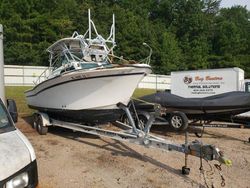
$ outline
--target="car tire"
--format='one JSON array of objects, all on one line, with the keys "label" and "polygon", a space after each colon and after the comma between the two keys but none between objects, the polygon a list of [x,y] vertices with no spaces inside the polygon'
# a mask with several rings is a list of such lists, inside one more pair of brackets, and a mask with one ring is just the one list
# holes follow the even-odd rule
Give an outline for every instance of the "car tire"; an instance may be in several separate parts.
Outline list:
[{"label": "car tire", "polygon": [[184,114],[186,113],[180,112],[174,112],[172,113],[171,113],[168,120],[169,124],[173,130],[174,129],[176,131],[183,131],[187,129],[188,125],[188,119],[186,115]]}]

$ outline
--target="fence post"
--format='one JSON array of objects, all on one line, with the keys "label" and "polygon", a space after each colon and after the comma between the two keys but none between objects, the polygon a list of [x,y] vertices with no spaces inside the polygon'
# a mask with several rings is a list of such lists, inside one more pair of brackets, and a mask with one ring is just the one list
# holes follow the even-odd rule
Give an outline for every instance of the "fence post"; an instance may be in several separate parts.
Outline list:
[{"label": "fence post", "polygon": [[23,84],[21,85],[25,86],[25,77],[24,70],[24,66],[22,66],[22,80]]},{"label": "fence post", "polygon": [[157,74],[155,75],[156,77],[156,94],[158,89],[157,86],[158,81],[157,78]]}]

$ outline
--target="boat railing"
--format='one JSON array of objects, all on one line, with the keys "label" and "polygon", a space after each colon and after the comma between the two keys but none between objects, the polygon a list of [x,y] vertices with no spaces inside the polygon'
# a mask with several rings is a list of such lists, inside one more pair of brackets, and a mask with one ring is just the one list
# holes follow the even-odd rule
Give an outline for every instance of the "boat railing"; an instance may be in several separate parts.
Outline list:
[{"label": "boat railing", "polygon": [[139,61],[140,64],[145,64],[149,65],[150,64],[150,60],[151,60],[149,56]]},{"label": "boat railing", "polygon": [[139,61],[141,63],[142,63],[146,62],[144,63],[149,65],[150,63],[153,50],[152,49],[147,43],[143,42],[143,45],[147,47],[148,49],[149,47],[150,52],[149,50],[149,55],[145,58]]},{"label": "boat railing", "polygon": [[[150,63],[150,59],[151,58],[147,57],[139,61],[131,60],[124,59],[123,56],[120,57],[113,54],[108,54],[108,57],[110,61],[111,62],[115,64],[145,64],[149,65]],[[113,59],[115,59],[113,58],[120,60],[120,63],[114,63]]]},{"label": "boat railing", "polygon": [[40,75],[36,80],[37,81],[33,81],[34,84],[37,85],[43,81],[49,78],[51,71],[52,67],[47,67]]}]

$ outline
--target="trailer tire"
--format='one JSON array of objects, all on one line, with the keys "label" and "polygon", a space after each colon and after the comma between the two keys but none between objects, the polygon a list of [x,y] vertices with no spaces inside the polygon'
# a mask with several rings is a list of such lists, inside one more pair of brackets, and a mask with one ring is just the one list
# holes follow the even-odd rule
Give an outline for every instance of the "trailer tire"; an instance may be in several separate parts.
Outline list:
[{"label": "trailer tire", "polygon": [[[147,123],[149,119],[146,115],[142,114],[138,114],[139,121],[138,123],[136,120],[136,124],[137,128],[141,129],[140,128],[140,126],[141,125],[141,128],[144,129],[146,124],[147,124]],[[140,123],[140,125],[139,126],[139,122]]]},{"label": "trailer tire", "polygon": [[[142,114],[138,114],[139,122],[140,124],[141,122],[141,127],[143,130],[145,126],[148,120],[149,119],[145,116],[147,115]],[[129,119],[128,118],[126,114],[124,114],[121,118],[121,122],[125,124],[130,125]],[[136,128],[140,129],[140,126],[138,124],[137,118],[133,116],[133,117],[135,124]]]},{"label": "trailer tire", "polygon": [[33,129],[37,129],[38,119],[38,115],[37,114],[33,114],[33,124],[31,125]]},{"label": "trailer tire", "polygon": [[121,122],[125,124],[129,125],[129,121],[127,115],[125,114],[123,114],[121,118]]},{"label": "trailer tire", "polygon": [[188,119],[186,115],[184,114],[186,113],[180,112],[175,112],[171,113],[168,120],[171,127],[172,128],[176,131],[182,131],[187,129],[188,125]]},{"label": "trailer tire", "polygon": [[36,127],[39,134],[42,135],[46,135],[48,131],[48,127],[43,124],[43,121],[41,116],[39,114],[37,117],[37,127]]}]

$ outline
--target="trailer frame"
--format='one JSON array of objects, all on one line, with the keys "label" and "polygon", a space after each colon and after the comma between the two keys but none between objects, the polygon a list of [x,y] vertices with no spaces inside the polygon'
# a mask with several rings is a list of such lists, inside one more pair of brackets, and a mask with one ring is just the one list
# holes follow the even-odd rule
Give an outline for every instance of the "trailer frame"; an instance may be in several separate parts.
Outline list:
[{"label": "trailer frame", "polygon": [[[202,128],[199,134],[196,130],[195,134],[198,138],[202,138],[203,136],[203,134],[205,130],[205,128],[226,128],[243,129],[250,129],[250,125],[248,124],[237,123],[223,122],[215,123],[211,123],[212,121],[211,122],[203,121],[201,119],[200,123],[194,122],[192,122],[188,125],[191,125],[191,127],[198,128]],[[249,137],[247,142],[250,143],[250,137]]]},{"label": "trailer frame", "polygon": [[147,148],[155,148],[160,149],[166,151],[175,151],[180,152],[185,154],[185,164],[182,168],[182,174],[189,174],[190,170],[188,167],[187,161],[188,155],[196,156],[196,157],[210,161],[213,160],[217,160],[222,164],[231,165],[231,161],[225,158],[222,152],[218,148],[213,145],[205,144],[200,141],[196,140],[188,143],[188,134],[186,131],[185,138],[185,144],[176,144],[169,140],[164,139],[160,137],[154,135],[149,132],[155,119],[159,115],[161,110],[159,105],[155,105],[155,112],[150,113],[149,120],[143,128],[137,128],[134,120],[128,107],[121,103],[117,106],[125,112],[129,120],[129,124],[125,124],[121,122],[116,121],[114,125],[122,130],[120,131],[114,131],[92,126],[85,125],[80,123],[76,123],[64,121],[52,118],[47,114],[43,112],[34,112],[34,123],[33,127],[36,128],[40,135],[45,135],[48,131],[48,127],[53,126],[61,127],[75,131],[81,132],[102,137],[110,138],[115,140],[124,141],[135,144],[143,146]]}]

